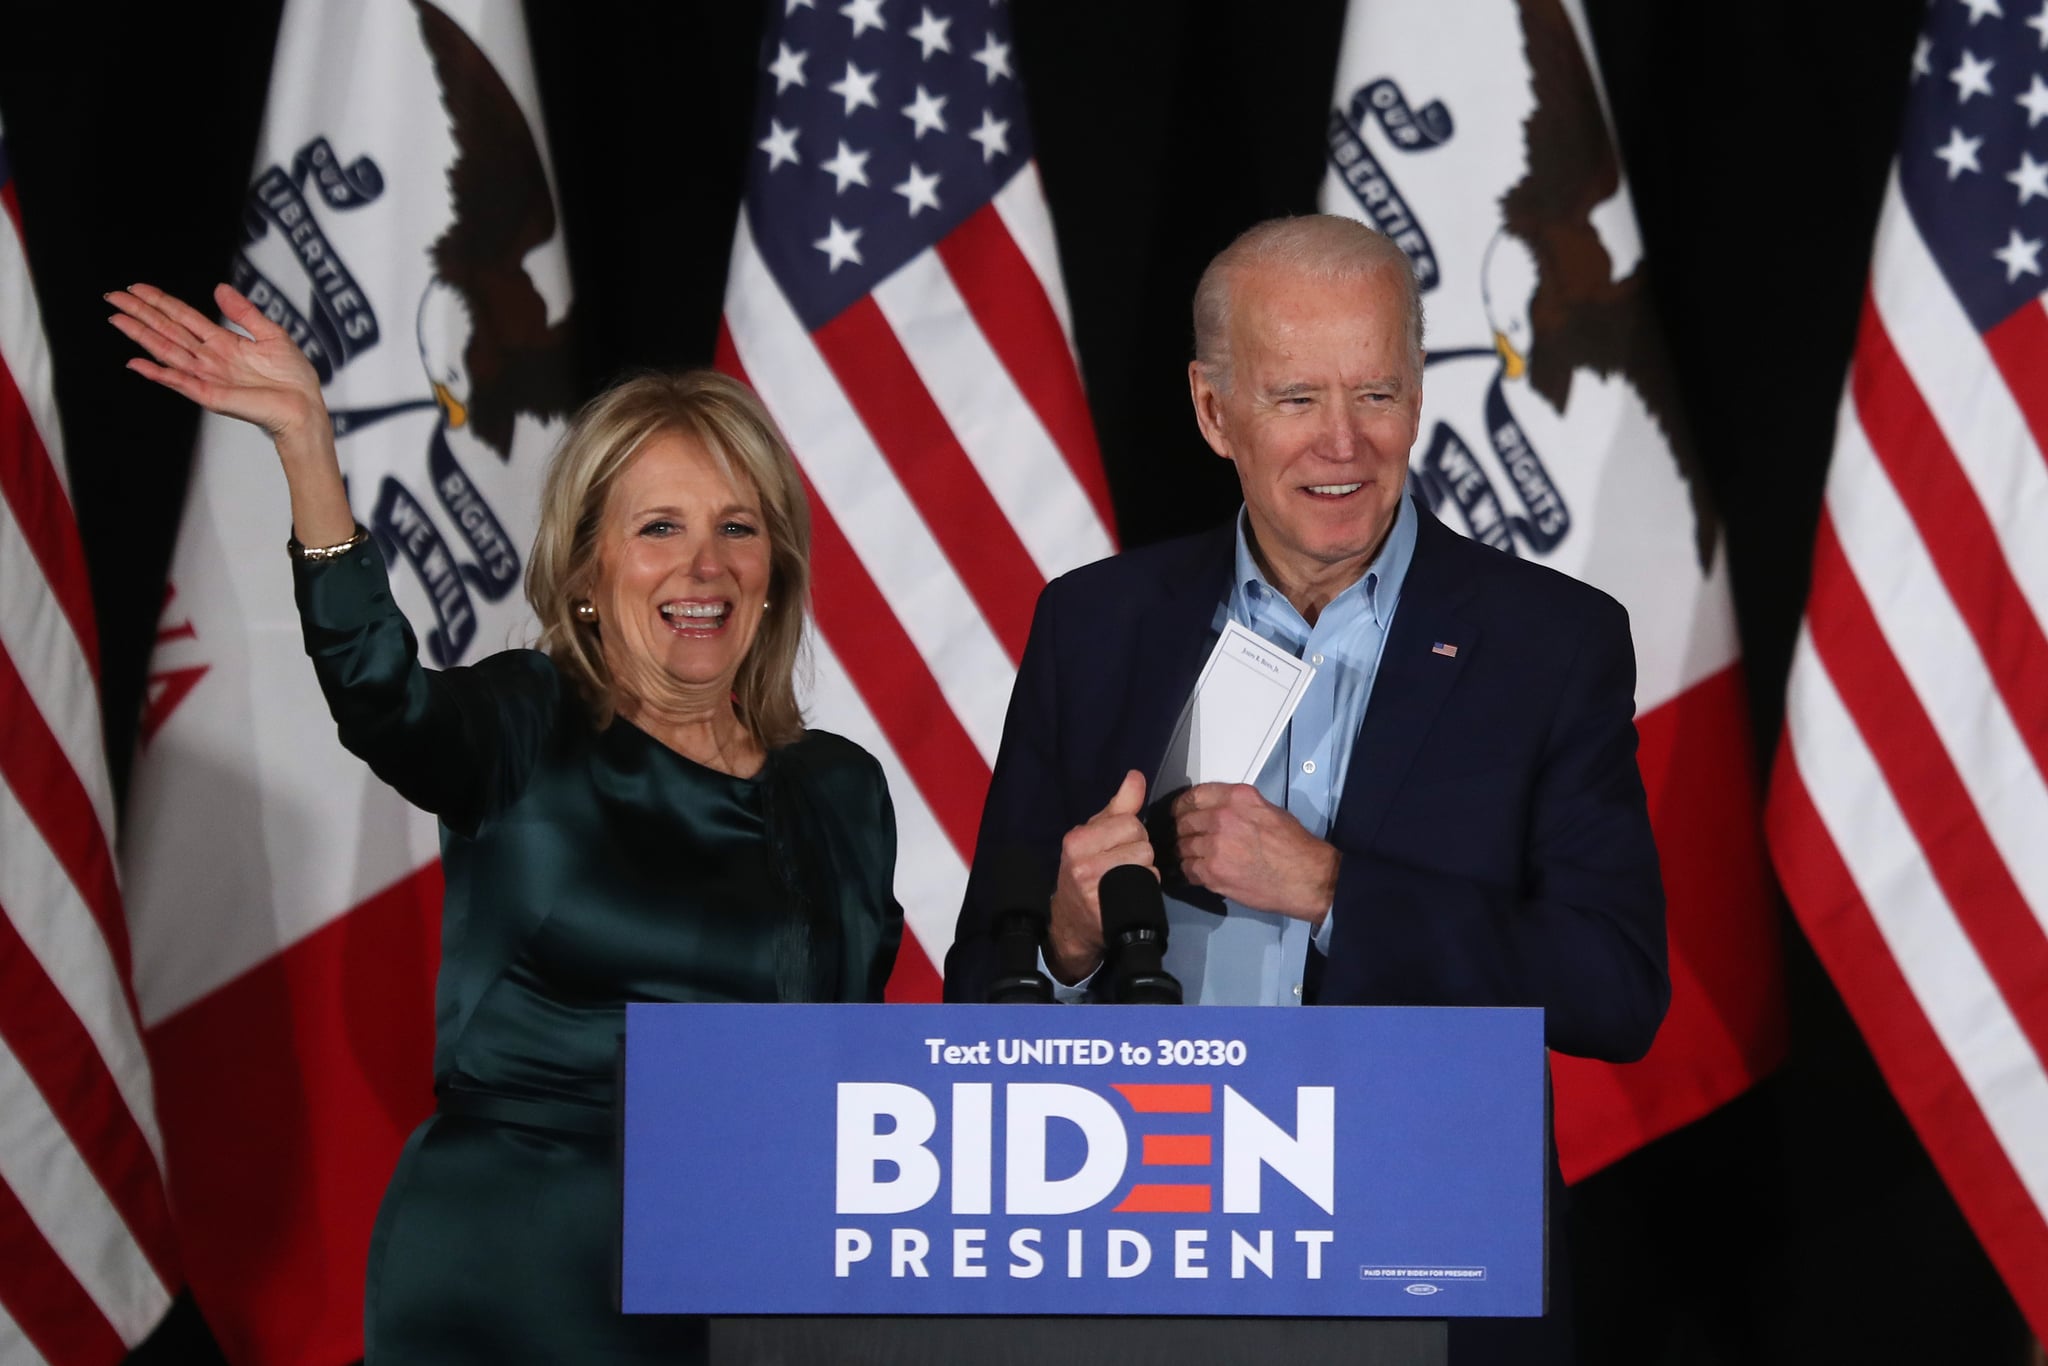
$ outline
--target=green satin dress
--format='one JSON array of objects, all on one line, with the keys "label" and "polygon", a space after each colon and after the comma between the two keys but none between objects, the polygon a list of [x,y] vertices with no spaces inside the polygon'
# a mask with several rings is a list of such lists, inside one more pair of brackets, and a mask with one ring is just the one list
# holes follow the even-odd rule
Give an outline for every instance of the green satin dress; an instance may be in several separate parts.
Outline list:
[{"label": "green satin dress", "polygon": [[370,544],[335,560],[296,568],[304,638],[345,745],[409,800],[440,817],[446,889],[434,1065],[438,1110],[406,1143],[373,1232],[365,1311],[368,1363],[693,1362],[705,1354],[702,1320],[622,1315],[616,1298],[619,1207],[613,1116],[624,1004],[631,1002],[879,1001],[902,931],[892,887],[895,835],[888,793],[878,763],[849,741],[818,731],[770,754],[760,775],[743,780],[694,764],[622,720],[597,733],[545,655],[514,650],[439,673],[418,666],[414,637],[392,600],[382,558]]}]

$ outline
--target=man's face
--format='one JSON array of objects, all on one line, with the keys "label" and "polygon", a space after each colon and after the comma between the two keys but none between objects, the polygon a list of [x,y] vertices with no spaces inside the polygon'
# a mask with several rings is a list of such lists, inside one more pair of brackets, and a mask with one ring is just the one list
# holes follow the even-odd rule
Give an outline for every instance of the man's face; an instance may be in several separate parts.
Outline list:
[{"label": "man's face", "polygon": [[1421,386],[1405,336],[1401,284],[1387,271],[1345,281],[1315,280],[1278,266],[1249,269],[1235,281],[1229,339],[1231,373],[1228,393],[1209,383],[1198,366],[1190,366],[1191,390],[1199,425],[1212,450],[1235,464],[1264,568],[1291,599],[1312,588],[1321,599],[1359,577],[1378,551],[1398,511],[1410,451],[1419,430]]}]

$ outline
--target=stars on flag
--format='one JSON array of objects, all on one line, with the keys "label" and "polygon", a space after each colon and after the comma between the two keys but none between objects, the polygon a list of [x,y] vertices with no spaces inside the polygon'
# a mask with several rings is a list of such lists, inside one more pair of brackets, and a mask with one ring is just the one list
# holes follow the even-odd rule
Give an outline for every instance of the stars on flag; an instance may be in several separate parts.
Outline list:
[{"label": "stars on flag", "polygon": [[990,162],[997,156],[1008,152],[1007,136],[1009,121],[995,119],[992,111],[984,110],[981,125],[966,136],[982,145],[984,162]]},{"label": "stars on flag", "polygon": [[2039,277],[2042,273],[2038,258],[2044,243],[2039,239],[2025,239],[2015,228],[2010,234],[2007,244],[1992,255],[2006,266],[2008,283],[2015,282],[2022,273]]},{"label": "stars on flag", "polygon": [[1988,97],[1994,93],[1988,75],[1996,62],[1990,59],[1979,59],[1967,50],[1962,53],[1960,64],[1949,73],[1948,77],[1958,88],[1957,100],[1959,104],[1966,104],[1973,95],[1981,94]]},{"label": "stars on flag", "polygon": [[846,73],[842,80],[827,87],[831,92],[840,96],[844,101],[844,114],[850,116],[860,107],[879,108],[873,89],[880,72],[863,72],[850,59],[846,65]]},{"label": "stars on flag", "polygon": [[951,53],[952,49],[948,34],[952,22],[950,18],[941,19],[936,17],[928,7],[921,10],[921,21],[908,32],[908,36],[920,44],[922,60],[929,61],[935,52]]},{"label": "stars on flag", "polygon": [[865,169],[870,153],[852,151],[844,140],[839,140],[835,157],[821,164],[821,170],[833,176],[836,182],[835,193],[843,194],[850,184],[866,186],[870,183]]},{"label": "stars on flag", "polygon": [[853,37],[858,38],[869,29],[885,30],[887,26],[880,13],[882,0],[851,0],[840,8],[839,13],[849,19],[852,25]]},{"label": "stars on flag", "polygon": [[1970,10],[1970,23],[1973,28],[1979,20],[1987,16],[2003,18],[2003,13],[1998,0],[1960,0]]},{"label": "stars on flag", "polygon": [[2028,126],[2031,130],[2044,117],[2048,117],[2048,86],[2039,74],[2033,74],[2029,90],[2014,100],[2029,112]]},{"label": "stars on flag", "polygon": [[858,248],[858,240],[862,234],[862,229],[847,229],[834,217],[829,222],[829,229],[826,237],[814,243],[814,247],[828,256],[830,271],[836,273],[840,266],[847,263],[859,264],[863,261]]},{"label": "stars on flag", "polygon": [[776,60],[767,69],[776,78],[778,95],[792,85],[807,85],[803,68],[808,56],[807,52],[794,52],[785,44],[778,44],[778,54]]},{"label": "stars on flag", "polygon": [[914,218],[922,208],[937,210],[940,206],[936,191],[940,178],[937,174],[925,175],[914,161],[910,166],[908,176],[905,181],[893,187],[893,192],[905,197],[910,215]]},{"label": "stars on flag", "polygon": [[948,129],[943,117],[943,109],[950,96],[932,96],[921,83],[916,88],[916,94],[911,104],[904,107],[901,112],[912,121],[914,128],[913,139],[921,139],[928,130],[943,133]]},{"label": "stars on flag", "polygon": [[770,158],[769,169],[770,173],[783,164],[801,164],[801,159],[795,148],[797,130],[783,127],[779,122],[771,118],[769,136],[756,145],[759,149],[768,153]]},{"label": "stars on flag", "polygon": [[1967,137],[1958,129],[1952,129],[1949,142],[1935,152],[1935,156],[1948,165],[1948,177],[1952,182],[1965,171],[1977,172],[1982,170],[1977,156],[1984,139]]},{"label": "stars on flag", "polygon": [[2018,189],[2019,204],[2026,205],[2033,197],[2048,197],[2048,162],[2036,162],[2027,152],[2022,152],[2020,164],[2004,178]]},{"label": "stars on flag", "polygon": [[2048,0],[2044,0],[2041,11],[2033,17],[2025,21],[2026,26],[2036,29],[2039,36],[2040,49],[2048,52]]},{"label": "stars on flag", "polygon": [[971,56],[970,60],[980,64],[986,69],[988,85],[994,85],[999,77],[1015,78],[1009,63],[1010,44],[998,42],[992,31],[987,35],[983,48]]},{"label": "stars on flag", "polygon": [[[1932,74],[1931,56],[1932,52],[1932,39],[1923,36],[1918,40],[1912,61],[1912,79],[1917,82],[1919,77]],[[2044,4],[2048,4],[2048,0],[2044,0]]]},{"label": "stars on flag", "polygon": [[1007,7],[984,0],[810,0],[779,8],[784,16],[765,44],[754,146],[761,159],[749,181],[748,213],[767,262],[802,317],[816,326],[920,252],[929,249],[1004,188],[1032,155]]}]

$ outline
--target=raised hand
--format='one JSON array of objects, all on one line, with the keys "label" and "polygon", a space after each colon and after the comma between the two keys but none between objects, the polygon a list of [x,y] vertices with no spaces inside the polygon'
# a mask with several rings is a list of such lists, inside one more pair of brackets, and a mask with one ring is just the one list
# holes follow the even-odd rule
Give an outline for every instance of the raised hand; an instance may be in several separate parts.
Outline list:
[{"label": "raised hand", "polygon": [[221,326],[188,305],[151,285],[138,284],[104,296],[119,311],[108,320],[151,357],[130,359],[128,368],[213,412],[259,425],[274,441],[290,487],[295,532],[306,545],[327,545],[346,540],[355,530],[334,447],[332,428],[316,371],[294,342],[240,293],[224,283],[213,294],[224,316],[247,336]]},{"label": "raised hand", "polygon": [[225,316],[249,335],[244,336],[219,325],[173,296],[144,283],[105,296],[120,311],[109,320],[153,359],[130,359],[127,367],[214,412],[255,423],[275,438],[327,418],[317,373],[294,342],[240,293],[224,283],[216,288],[215,298]]},{"label": "raised hand", "polygon": [[1094,971],[1102,959],[1103,945],[1098,889],[1101,876],[1113,867],[1128,864],[1155,867],[1152,847],[1141,817],[1146,789],[1145,775],[1133,769],[1102,811],[1068,832],[1062,841],[1058,877],[1052,899],[1047,958],[1055,976],[1070,984]]}]

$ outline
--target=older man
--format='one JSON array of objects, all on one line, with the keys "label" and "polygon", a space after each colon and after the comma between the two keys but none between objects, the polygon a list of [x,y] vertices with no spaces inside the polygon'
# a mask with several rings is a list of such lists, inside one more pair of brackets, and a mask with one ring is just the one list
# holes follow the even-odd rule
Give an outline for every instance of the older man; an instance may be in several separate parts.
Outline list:
[{"label": "older man", "polygon": [[[1167,968],[1202,1002],[1543,1006],[1549,1046],[1576,1055],[1627,1061],[1647,1051],[1668,1001],[1662,890],[1635,753],[1633,652],[1624,609],[1596,589],[1452,534],[1405,490],[1422,404],[1421,302],[1406,258],[1385,238],[1348,218],[1306,217],[1259,224],[1215,258],[1197,290],[1190,384],[1197,423],[1211,448],[1237,468],[1245,505],[1230,525],[1086,566],[1048,585],[1040,601],[1014,691],[946,980],[949,999],[979,1000],[994,968],[989,938],[993,856],[1021,848],[1037,859],[1052,911],[1046,961],[1066,1000],[1086,999],[1104,951],[1095,884],[1109,867],[1132,863],[1165,868],[1172,930]],[[1202,664],[1225,620],[1235,620],[1315,664],[1315,678],[1256,785],[1198,784],[1147,815],[1146,792]],[[1565,1324],[1455,1328],[1453,1362],[1569,1360]]]}]

